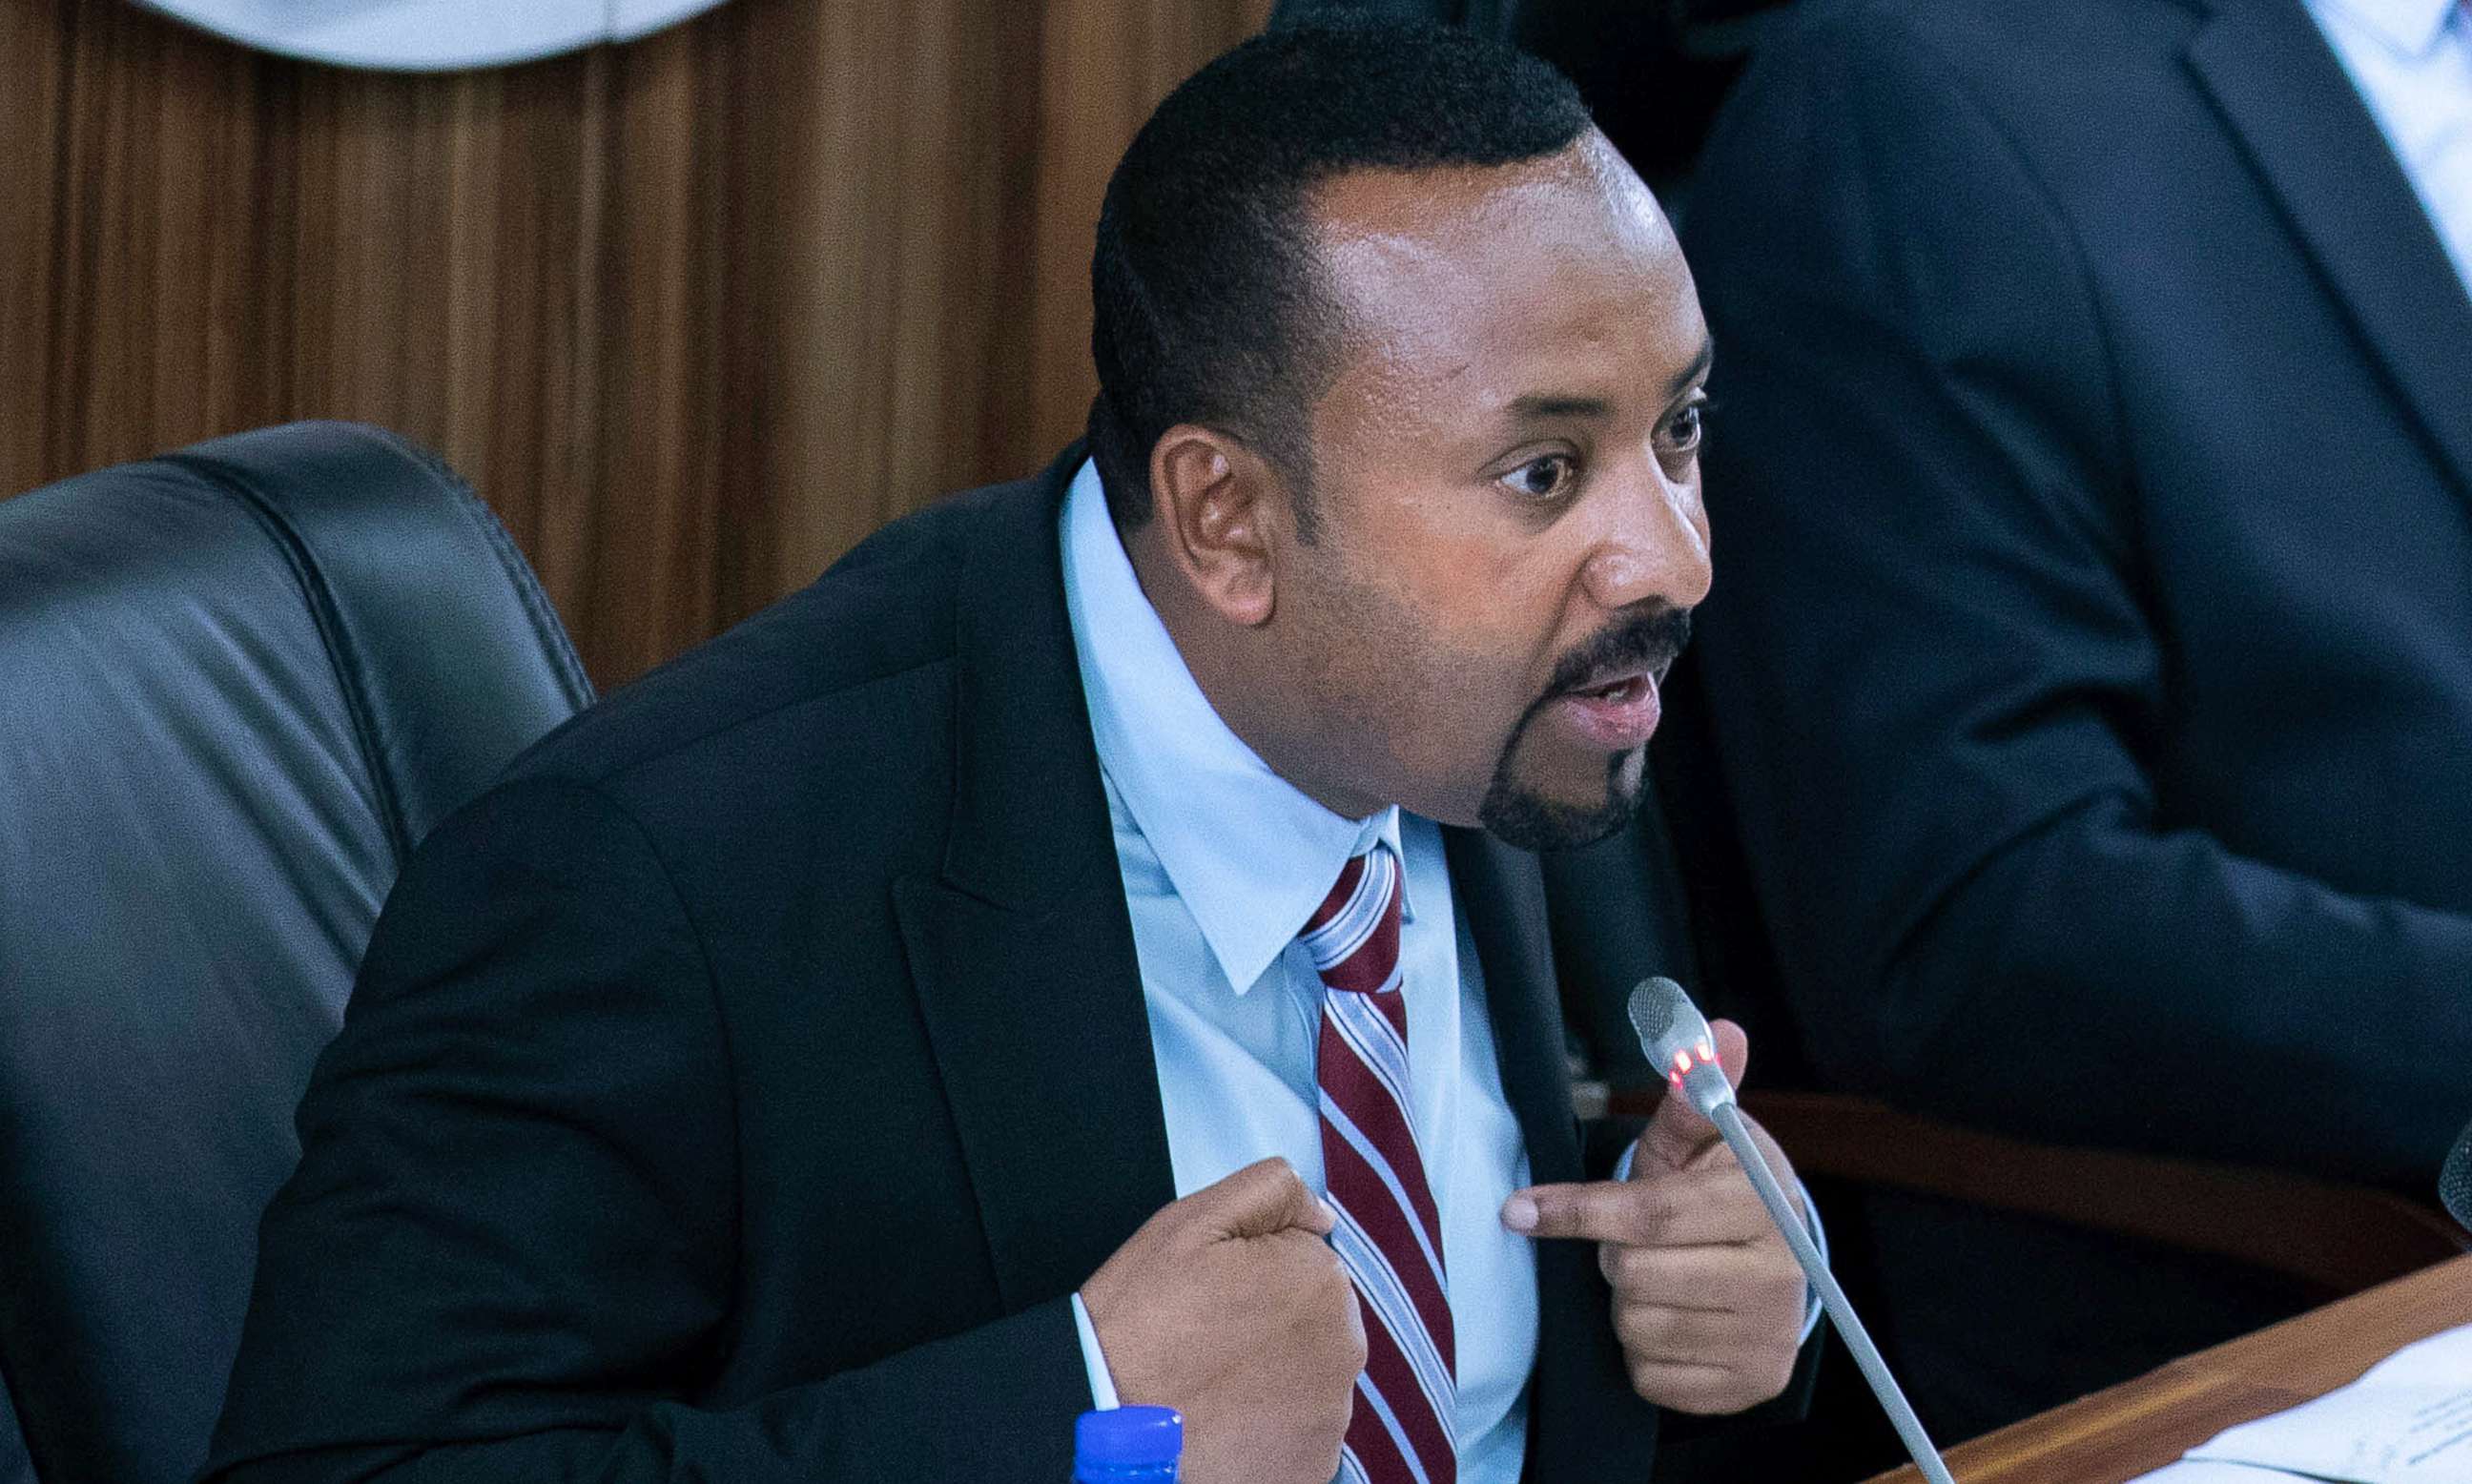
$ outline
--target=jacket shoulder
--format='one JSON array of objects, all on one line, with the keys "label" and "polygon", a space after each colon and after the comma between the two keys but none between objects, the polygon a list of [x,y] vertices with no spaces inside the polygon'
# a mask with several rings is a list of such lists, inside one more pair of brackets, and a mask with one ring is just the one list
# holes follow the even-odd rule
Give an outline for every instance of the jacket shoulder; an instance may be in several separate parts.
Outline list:
[{"label": "jacket shoulder", "polygon": [[535,745],[510,769],[505,778],[562,779],[614,787],[630,775],[701,750],[721,747],[732,735],[766,727],[831,726],[847,711],[879,706],[888,688],[953,662],[963,573],[973,550],[1003,529],[1033,525],[1054,497],[1048,479],[1034,478],[959,493],[881,529],[837,562],[812,584],[600,701]]}]

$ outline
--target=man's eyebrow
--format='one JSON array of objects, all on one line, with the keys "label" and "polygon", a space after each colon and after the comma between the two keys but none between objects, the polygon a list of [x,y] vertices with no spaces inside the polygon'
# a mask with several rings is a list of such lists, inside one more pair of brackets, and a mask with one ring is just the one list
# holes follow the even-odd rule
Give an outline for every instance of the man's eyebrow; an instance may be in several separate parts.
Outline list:
[{"label": "man's eyebrow", "polygon": [[[1514,419],[1525,420],[1565,419],[1601,419],[1610,416],[1610,403],[1600,397],[1530,393],[1509,402],[1507,412]],[[1668,402],[1678,396],[1712,367],[1713,341],[1704,338],[1694,359],[1671,381],[1665,397]]]},{"label": "man's eyebrow", "polygon": [[1667,394],[1667,401],[1676,397],[1709,371],[1713,358],[1713,338],[1703,338],[1700,347],[1691,363],[1670,382]]},{"label": "man's eyebrow", "polygon": [[1517,397],[1509,404],[1508,413],[1516,419],[1602,419],[1609,415],[1611,406],[1604,399],[1595,397],[1531,394]]}]

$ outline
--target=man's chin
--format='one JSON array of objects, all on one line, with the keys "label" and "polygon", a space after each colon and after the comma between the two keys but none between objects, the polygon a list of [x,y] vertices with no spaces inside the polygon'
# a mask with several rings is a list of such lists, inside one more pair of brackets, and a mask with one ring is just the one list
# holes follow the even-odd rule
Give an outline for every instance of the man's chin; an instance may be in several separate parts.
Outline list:
[{"label": "man's chin", "polygon": [[1479,822],[1491,835],[1515,848],[1534,851],[1571,850],[1609,837],[1635,817],[1644,794],[1644,749],[1612,756],[1601,788],[1591,799],[1558,799],[1499,771],[1480,807]]}]

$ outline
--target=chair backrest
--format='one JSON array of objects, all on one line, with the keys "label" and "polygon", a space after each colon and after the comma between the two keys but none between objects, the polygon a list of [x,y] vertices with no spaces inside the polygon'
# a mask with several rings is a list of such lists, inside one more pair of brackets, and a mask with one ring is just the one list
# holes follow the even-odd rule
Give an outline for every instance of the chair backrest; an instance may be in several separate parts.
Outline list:
[{"label": "chair backrest", "polygon": [[71,480],[0,504],[0,1371],[36,1476],[47,1484],[172,1484],[202,1464],[247,1304],[260,1211],[298,1155],[291,1118],[315,1056],[335,1030],[375,916],[410,848],[522,750],[588,702],[592,693],[561,627],[501,525],[442,464],[391,435],[356,425],[310,423],[249,433]]}]

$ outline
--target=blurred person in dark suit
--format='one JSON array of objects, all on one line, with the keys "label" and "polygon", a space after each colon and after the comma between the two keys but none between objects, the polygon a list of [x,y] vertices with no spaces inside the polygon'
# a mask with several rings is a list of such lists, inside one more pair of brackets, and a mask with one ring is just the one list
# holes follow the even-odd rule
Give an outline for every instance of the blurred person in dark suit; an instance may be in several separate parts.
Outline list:
[{"label": "blurred person in dark suit", "polygon": [[1194,1484],[1561,1480],[1647,1472],[1661,1407],[1728,1414],[1780,1394],[1812,1326],[1802,1279],[1721,1143],[1676,1100],[1637,1137],[1574,1119],[1533,850],[1605,835],[1637,804],[1661,678],[1709,581],[1696,462],[1707,344],[1687,268],[1657,206],[1553,70],[1496,44],[1435,29],[1295,31],[1241,47],[1177,90],[1119,164],[1098,230],[1093,437],[1037,478],[963,496],[882,531],[803,593],[586,713],[421,847],[383,914],[345,1021],[300,1110],[303,1161],[265,1220],[258,1285],[207,1476],[231,1483],[358,1479],[1062,1480],[1075,1413],[1123,1399],[1184,1409]]},{"label": "blurred person in dark suit", "polygon": [[[2277,1165],[2423,1191],[2472,1099],[2472,16],[2451,0],[1816,0],[1766,46],[1716,126],[1684,230],[1719,348],[1708,479],[1724,564],[1699,652],[1722,771],[1803,1052],[1826,1085],[2039,1140]],[[1881,1194],[1863,1217],[1889,1305],[1883,1328],[1927,1415],[1947,1434],[1974,1433],[2281,1315],[2302,1300],[2279,1286],[2065,1229]]]}]

